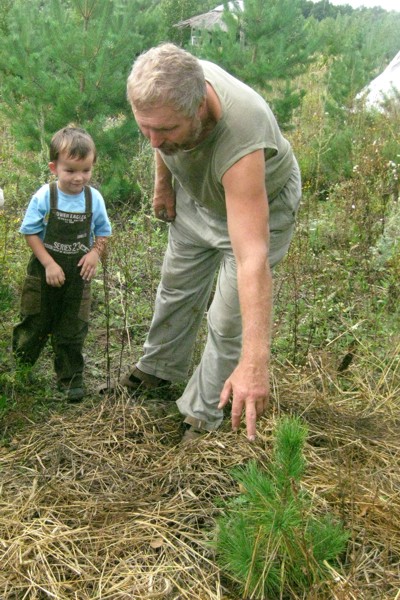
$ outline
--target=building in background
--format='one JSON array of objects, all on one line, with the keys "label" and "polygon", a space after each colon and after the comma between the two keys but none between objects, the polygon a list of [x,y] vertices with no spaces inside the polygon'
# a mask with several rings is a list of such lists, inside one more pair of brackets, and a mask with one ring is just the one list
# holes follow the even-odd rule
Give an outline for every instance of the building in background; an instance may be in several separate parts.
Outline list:
[{"label": "building in background", "polygon": [[370,109],[374,108],[380,111],[384,111],[388,103],[394,101],[400,105],[400,53],[399,51],[383,72],[374,79],[357,95],[356,99],[364,101],[366,108]]},{"label": "building in background", "polygon": [[[213,32],[220,31],[227,31],[227,26],[224,20],[223,16],[225,8],[223,4],[222,4],[205,13],[197,15],[188,19],[181,21],[174,25],[176,27],[180,29],[190,28],[191,32],[190,39],[192,45],[197,45],[199,42],[199,37],[204,34],[205,30],[211,36]],[[239,16],[244,9],[244,4],[243,0],[236,0],[234,1],[228,2],[227,6],[229,11],[233,14]],[[242,42],[242,36],[239,27],[239,37]]]}]

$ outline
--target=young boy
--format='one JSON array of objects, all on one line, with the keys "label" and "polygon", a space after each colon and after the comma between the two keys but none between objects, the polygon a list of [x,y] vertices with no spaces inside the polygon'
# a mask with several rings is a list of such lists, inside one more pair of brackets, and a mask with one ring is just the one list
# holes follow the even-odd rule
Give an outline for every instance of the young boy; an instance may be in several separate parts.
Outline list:
[{"label": "young boy", "polygon": [[20,230],[24,234],[33,254],[29,262],[21,299],[21,322],[13,328],[13,352],[19,364],[34,365],[50,335],[55,357],[54,363],[58,388],[69,401],[79,401],[84,397],[83,374],[84,361],[82,350],[88,327],[90,307],[90,281],[94,277],[98,263],[104,253],[111,228],[103,198],[97,190],[88,186],[96,158],[96,147],[91,137],[84,129],[68,126],[57,132],[51,140],[49,169],[57,178],[57,182],[43,185],[31,199]]}]

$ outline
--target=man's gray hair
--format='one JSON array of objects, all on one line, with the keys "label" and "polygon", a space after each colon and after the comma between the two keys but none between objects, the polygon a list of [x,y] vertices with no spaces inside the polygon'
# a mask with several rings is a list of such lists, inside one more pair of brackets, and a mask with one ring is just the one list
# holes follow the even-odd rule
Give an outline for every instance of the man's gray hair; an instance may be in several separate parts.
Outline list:
[{"label": "man's gray hair", "polygon": [[133,108],[140,110],[145,110],[157,107],[168,106],[182,113],[187,117],[193,118],[206,94],[206,86],[204,74],[199,60],[188,52],[170,43],[164,43],[141,54],[134,62],[127,84],[127,97]]}]

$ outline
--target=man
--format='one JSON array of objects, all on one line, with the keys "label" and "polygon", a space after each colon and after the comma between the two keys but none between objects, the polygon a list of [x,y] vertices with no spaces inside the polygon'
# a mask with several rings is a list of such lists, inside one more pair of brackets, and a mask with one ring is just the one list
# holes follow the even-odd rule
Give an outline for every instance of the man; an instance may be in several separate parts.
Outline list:
[{"label": "man", "polygon": [[143,357],[121,383],[133,389],[139,385],[152,388],[187,377],[196,335],[214,285],[214,274],[218,273],[213,299],[207,313],[208,337],[201,360],[177,404],[187,426],[183,440],[190,440],[203,433],[217,429],[223,418],[223,407],[232,400],[232,429],[237,430],[245,409],[248,440],[254,441],[256,434],[256,421],[266,408],[269,392],[269,370],[272,309],[272,283],[271,270],[286,254],[293,234],[295,217],[301,194],[300,173],[290,145],[282,135],[270,108],[258,94],[213,63],[202,61],[172,44],[165,43],[142,54],[135,62],[128,79],[127,92],[138,126],[155,150],[156,173],[153,204],[156,216],[170,223],[169,236],[151,327],[145,344]]}]

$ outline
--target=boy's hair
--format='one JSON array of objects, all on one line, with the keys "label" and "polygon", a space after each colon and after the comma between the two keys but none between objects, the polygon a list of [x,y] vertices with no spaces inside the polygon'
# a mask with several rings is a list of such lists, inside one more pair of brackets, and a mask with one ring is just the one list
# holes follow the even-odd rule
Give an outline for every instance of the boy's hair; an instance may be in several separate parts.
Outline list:
[{"label": "boy's hair", "polygon": [[65,154],[69,158],[84,159],[91,153],[93,153],[93,163],[95,163],[97,155],[94,142],[91,136],[83,129],[73,126],[68,126],[61,129],[54,134],[50,143],[50,161],[52,162],[57,161],[61,153]]},{"label": "boy's hair", "polygon": [[141,110],[163,106],[169,106],[190,118],[194,117],[201,103],[206,95],[206,85],[204,73],[199,60],[188,52],[170,43],[163,43],[142,54],[135,60],[127,82],[127,95],[132,107]]}]

